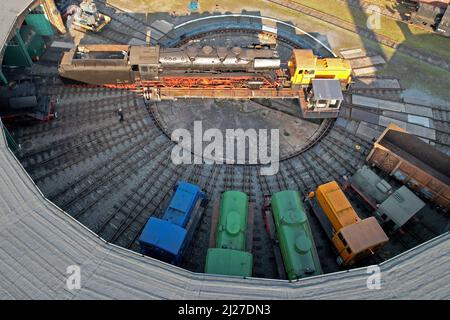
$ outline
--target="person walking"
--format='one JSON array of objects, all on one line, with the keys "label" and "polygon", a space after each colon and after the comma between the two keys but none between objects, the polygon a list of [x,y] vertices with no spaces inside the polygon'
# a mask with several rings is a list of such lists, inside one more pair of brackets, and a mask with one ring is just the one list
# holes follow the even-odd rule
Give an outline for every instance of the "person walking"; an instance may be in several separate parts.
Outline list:
[{"label": "person walking", "polygon": [[123,122],[124,120],[124,114],[122,108],[119,108],[118,112],[117,113],[119,117],[119,122]]}]

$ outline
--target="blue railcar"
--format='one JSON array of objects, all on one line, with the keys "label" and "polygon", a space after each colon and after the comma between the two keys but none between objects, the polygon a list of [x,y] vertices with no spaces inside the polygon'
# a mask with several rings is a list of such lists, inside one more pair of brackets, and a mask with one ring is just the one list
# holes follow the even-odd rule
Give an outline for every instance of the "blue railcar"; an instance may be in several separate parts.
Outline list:
[{"label": "blue railcar", "polygon": [[169,203],[162,218],[150,217],[145,226],[140,236],[139,241],[143,253],[169,263],[176,264],[180,263],[184,250],[187,246],[199,221],[203,211],[198,207],[203,203],[207,201],[206,195],[199,186],[182,181],[180,181],[176,186]]},{"label": "blue railcar", "polygon": [[176,185],[175,191],[172,195],[170,202],[164,213],[163,219],[168,221],[181,227],[185,227],[190,219],[193,210],[196,204],[200,198],[206,198],[205,194],[201,190],[199,186],[182,181]]}]

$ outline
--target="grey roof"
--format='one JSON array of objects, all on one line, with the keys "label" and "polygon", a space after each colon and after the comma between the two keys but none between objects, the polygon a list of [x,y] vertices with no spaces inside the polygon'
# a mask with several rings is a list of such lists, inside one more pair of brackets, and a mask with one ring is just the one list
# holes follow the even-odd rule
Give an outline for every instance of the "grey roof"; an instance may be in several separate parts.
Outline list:
[{"label": "grey roof", "polygon": [[336,79],[313,79],[312,82],[314,95],[316,100],[343,100],[343,96],[340,81]]},{"label": "grey roof", "polygon": [[[6,146],[2,125],[0,120],[0,299],[87,299],[92,298],[107,299],[118,298],[131,299],[146,298],[169,299],[234,299],[257,298],[300,299],[450,299],[450,275],[447,270],[450,263],[450,232],[443,235],[380,265],[382,285],[380,290],[369,290],[366,285],[368,274],[365,268],[305,279],[292,283],[286,281],[262,279],[243,279],[192,273],[105,242],[44,197],[15,157]],[[2,2],[0,28],[0,49],[4,46],[10,26],[15,22],[14,18],[33,1],[16,1]],[[81,266],[81,289],[71,290],[66,288],[67,268],[71,265]]]},{"label": "grey roof", "polygon": [[411,191],[409,190],[407,186],[402,186],[391,195],[382,203],[380,205],[377,211],[380,215],[384,213],[391,219],[393,220],[398,227],[402,226],[419,211],[425,206],[425,203]]}]

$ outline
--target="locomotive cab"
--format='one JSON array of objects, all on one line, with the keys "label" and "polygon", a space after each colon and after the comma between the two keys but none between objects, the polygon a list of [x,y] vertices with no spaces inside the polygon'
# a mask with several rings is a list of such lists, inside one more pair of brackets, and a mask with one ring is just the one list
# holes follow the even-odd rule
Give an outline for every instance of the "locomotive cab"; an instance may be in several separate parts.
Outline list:
[{"label": "locomotive cab", "polygon": [[332,241],[339,255],[338,263],[339,262],[345,265],[351,265],[355,262],[373,254],[388,241],[387,237],[375,217],[370,217],[357,223],[349,225],[343,228],[333,236]]},{"label": "locomotive cab", "polygon": [[160,46],[130,46],[129,55],[129,63],[131,66],[132,77],[137,81],[146,81],[154,80],[158,79],[159,70],[159,66]]}]

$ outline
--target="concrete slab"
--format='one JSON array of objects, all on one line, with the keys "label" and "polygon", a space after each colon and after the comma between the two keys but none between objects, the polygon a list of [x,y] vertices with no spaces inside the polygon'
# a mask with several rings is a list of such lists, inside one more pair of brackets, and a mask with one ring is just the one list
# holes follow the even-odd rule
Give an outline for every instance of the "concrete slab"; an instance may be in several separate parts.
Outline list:
[{"label": "concrete slab", "polygon": [[405,113],[406,111],[409,115],[410,114],[427,117],[429,118],[433,118],[433,112],[432,108],[428,107],[420,106],[406,103],[405,106]]},{"label": "concrete slab", "polygon": [[136,38],[132,38],[128,43],[130,45],[146,45],[146,41],[145,41],[141,39]]},{"label": "concrete slab", "polygon": [[354,83],[352,84],[352,88],[359,89],[371,88],[378,89],[383,89],[387,88],[392,89],[401,89],[401,86],[398,80],[399,79],[381,79],[373,77],[359,77],[361,78],[356,78]]},{"label": "concrete slab", "polygon": [[418,105],[427,106],[427,107],[431,107],[433,106],[431,102],[424,99],[420,99],[416,97],[413,97],[406,95],[403,98],[403,100],[407,103]]},{"label": "concrete slab", "polygon": [[352,103],[359,106],[363,106],[371,108],[375,108],[385,110],[400,112],[405,112],[405,107],[403,103],[392,101],[379,99],[360,95],[354,95],[356,94],[352,95]]},{"label": "concrete slab", "polygon": [[411,123],[410,123],[389,117],[384,116],[380,116],[379,126],[387,127],[390,123],[392,123],[396,124],[410,133],[415,135],[419,137],[425,138],[433,140],[436,140],[436,131],[433,129],[427,128],[423,126]]},{"label": "concrete slab", "polygon": [[162,33],[166,33],[170,32],[173,28],[175,26],[171,23],[165,20],[155,20],[150,26],[162,32]]},{"label": "concrete slab", "polygon": [[351,117],[351,119],[356,120],[363,121],[375,124],[378,124],[379,122],[379,115],[375,114],[375,113],[355,108],[352,108]]},{"label": "concrete slab", "polygon": [[[371,108],[375,108],[387,111],[391,111],[401,113],[410,114],[414,116],[433,118],[433,110],[430,108],[411,104],[407,104],[399,102],[374,98],[360,95],[352,94],[352,103],[359,106],[363,106]],[[414,117],[411,118],[414,119]],[[407,119],[404,120],[407,121]]]},{"label": "concrete slab", "polygon": [[394,112],[396,111],[391,111],[385,110],[387,111],[382,111],[382,115],[388,117],[396,119],[401,121],[408,122],[408,114],[404,113]]},{"label": "concrete slab", "polygon": [[277,34],[277,28],[270,26],[266,25],[262,25],[262,30],[268,32],[272,33]]},{"label": "concrete slab", "polygon": [[382,67],[374,66],[370,67],[369,67],[357,69],[353,69],[353,72],[355,76],[359,76],[373,74],[382,69]]},{"label": "concrete slab", "polygon": [[382,132],[374,129],[368,126],[366,123],[362,122],[361,122],[358,127],[356,134],[365,138],[369,140],[375,139],[379,137]]},{"label": "concrete slab", "polygon": [[417,136],[433,140],[436,140],[436,132],[434,129],[426,128],[422,126],[410,123],[407,123],[406,128],[407,131]]},{"label": "concrete slab", "polygon": [[407,120],[410,123],[417,124],[425,127],[430,128],[431,122],[429,118],[425,117],[418,116],[414,115],[408,115]]},{"label": "concrete slab", "polygon": [[346,128],[347,131],[354,134],[357,130],[359,123],[359,121],[351,120],[348,124]]},{"label": "concrete slab", "polygon": [[382,111],[382,115],[386,117],[413,124],[415,124],[428,128],[433,128],[434,126],[433,121],[427,117],[423,117],[414,115],[410,115],[405,113],[401,113],[393,111]]},{"label": "concrete slab", "polygon": [[363,49],[359,48],[355,48],[357,49],[345,49],[340,51],[341,55],[346,59],[352,59],[362,57],[366,55],[366,53]]},{"label": "concrete slab", "polygon": [[151,38],[157,40],[161,39],[164,35],[165,34],[152,27],[148,27],[148,30],[152,31],[151,32]]},{"label": "concrete slab", "polygon": [[347,107],[342,105],[339,112],[339,117],[342,118],[349,119],[350,117],[350,108]]},{"label": "concrete slab", "polygon": [[380,116],[380,119],[378,125],[385,127],[386,127],[391,123],[397,124],[400,127],[406,130],[407,126],[407,123],[403,121],[384,116]]},{"label": "concrete slab", "polygon": [[341,118],[338,118],[336,121],[336,125],[341,126],[339,127],[345,128],[348,124],[349,121],[345,119]]},{"label": "concrete slab", "polygon": [[51,47],[56,48],[71,49],[75,47],[75,44],[71,42],[53,41],[50,46]]},{"label": "concrete slab", "polygon": [[368,57],[364,57],[356,59],[350,60],[350,65],[351,63],[352,68],[357,69],[379,65],[385,64],[386,62],[383,57],[382,57],[378,55],[376,56]]}]

